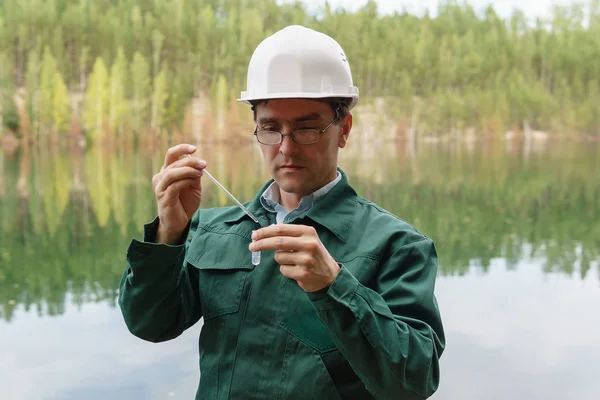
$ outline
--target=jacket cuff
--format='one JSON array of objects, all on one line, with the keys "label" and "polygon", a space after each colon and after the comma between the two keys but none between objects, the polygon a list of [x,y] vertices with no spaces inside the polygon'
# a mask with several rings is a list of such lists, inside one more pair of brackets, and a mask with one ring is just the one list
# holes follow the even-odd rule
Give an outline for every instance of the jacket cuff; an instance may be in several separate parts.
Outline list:
[{"label": "jacket cuff", "polygon": [[153,265],[166,267],[177,263],[185,251],[185,245],[183,244],[174,246],[172,245],[147,242],[140,241],[133,238],[127,250],[127,260],[131,269],[135,271],[138,266],[145,269],[152,268]]},{"label": "jacket cuff", "polygon": [[359,285],[359,282],[346,267],[340,264],[340,272],[332,284],[327,288],[314,292],[307,292],[308,297],[316,310],[322,310],[336,308],[342,305],[349,306],[356,291]]},{"label": "jacket cuff", "polygon": [[149,242],[154,243],[156,239],[157,231],[159,223],[159,218],[160,217],[156,216],[153,221],[143,225],[144,230],[143,241],[145,242]]},{"label": "jacket cuff", "polygon": [[[179,262],[181,257],[185,254],[185,241],[177,245],[171,245],[163,243],[156,243],[155,240],[159,220],[157,216],[153,221],[144,225],[144,231],[143,240],[132,239],[126,253],[128,264],[134,273],[138,268],[148,271],[156,269],[164,269],[170,267]],[[189,224],[182,236],[187,237],[189,230]]]},{"label": "jacket cuff", "polygon": [[[143,242],[150,243],[156,243],[156,239],[157,231],[159,223],[159,217],[157,216],[154,220],[148,223],[143,226],[144,229]],[[170,245],[173,246],[179,246],[185,244],[188,237],[191,226],[191,222],[190,220],[181,235],[181,243],[177,245]]]}]

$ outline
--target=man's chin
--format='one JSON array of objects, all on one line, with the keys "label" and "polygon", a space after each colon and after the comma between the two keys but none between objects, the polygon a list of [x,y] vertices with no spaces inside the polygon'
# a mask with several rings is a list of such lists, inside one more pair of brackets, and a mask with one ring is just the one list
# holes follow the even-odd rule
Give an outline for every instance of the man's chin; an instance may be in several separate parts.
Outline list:
[{"label": "man's chin", "polygon": [[290,182],[286,182],[285,180],[278,182],[279,188],[283,191],[290,194],[302,194],[304,190],[302,189],[304,189],[301,185]]},{"label": "man's chin", "polygon": [[285,177],[278,176],[275,180],[279,187],[281,191],[291,194],[300,195],[304,195],[306,190],[303,184],[299,182],[294,179],[290,179]]}]

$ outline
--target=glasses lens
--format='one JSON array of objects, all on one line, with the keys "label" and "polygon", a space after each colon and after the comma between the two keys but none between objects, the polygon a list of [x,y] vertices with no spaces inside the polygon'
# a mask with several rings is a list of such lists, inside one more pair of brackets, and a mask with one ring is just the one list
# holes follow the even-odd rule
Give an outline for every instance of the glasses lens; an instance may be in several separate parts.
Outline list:
[{"label": "glasses lens", "polygon": [[279,144],[281,141],[281,135],[279,132],[273,131],[258,131],[257,134],[257,138],[259,142],[264,144],[271,145]]},{"label": "glasses lens", "polygon": [[313,129],[302,129],[304,130],[299,130],[293,133],[294,140],[298,143],[303,144],[309,144],[317,142],[319,139],[319,130]]}]

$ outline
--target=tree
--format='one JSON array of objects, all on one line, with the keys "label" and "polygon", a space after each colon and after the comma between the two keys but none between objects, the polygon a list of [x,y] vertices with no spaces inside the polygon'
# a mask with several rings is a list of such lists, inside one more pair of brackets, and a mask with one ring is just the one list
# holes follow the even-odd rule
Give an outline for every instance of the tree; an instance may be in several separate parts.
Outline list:
[{"label": "tree", "polygon": [[[47,126],[53,112],[44,106],[53,97],[47,93],[54,76],[46,57],[45,72],[40,76],[40,65],[47,48],[68,89],[85,93],[94,61],[100,58],[110,67],[108,126],[113,130],[124,131],[124,119],[130,113],[136,133],[157,121],[152,99],[157,75],[164,70],[168,96],[163,124],[177,124],[193,96],[209,95],[211,102],[223,103],[216,90],[223,76],[227,93],[244,90],[248,62],[256,45],[267,36],[289,24],[302,24],[332,35],[340,42],[351,65],[355,83],[360,89],[363,104],[376,97],[382,97],[395,116],[394,104],[402,103],[407,115],[417,114],[417,104],[437,104],[422,115],[439,126],[453,125],[458,113],[466,124],[482,123],[491,119],[505,118],[504,125],[521,124],[524,112],[511,105],[526,103],[527,112],[538,124],[540,129],[553,129],[559,120],[562,128],[576,134],[584,121],[595,121],[587,90],[590,81],[597,80],[600,69],[600,0],[586,0],[586,5],[552,7],[550,20],[533,20],[519,9],[503,20],[490,5],[480,14],[465,2],[443,1],[435,17],[400,12],[390,15],[379,15],[376,2],[370,1],[355,11],[333,8],[326,4],[312,16],[301,2],[279,4],[276,0],[254,2],[239,0],[172,1],[168,0],[80,1],[0,0],[0,46],[10,66],[13,91],[26,84],[28,112],[36,128],[43,117]],[[131,79],[120,78],[119,70],[124,64]],[[504,102],[509,112],[498,112],[495,105]],[[561,98],[565,85],[569,88],[569,101]],[[515,98],[514,80],[519,79],[519,98]],[[125,84],[123,97],[119,81]],[[125,100],[130,105],[126,113]],[[585,130],[599,131],[600,127]]]},{"label": "tree", "polygon": [[97,58],[95,62],[92,73],[89,78],[89,81],[85,96],[84,111],[84,120],[85,126],[91,133],[93,137],[103,136],[104,130],[104,123],[105,125],[108,106],[108,71],[102,58]]},{"label": "tree", "polygon": [[154,81],[154,88],[152,98],[152,108],[151,127],[155,132],[161,129],[163,125],[166,113],[166,101],[168,97],[165,71],[161,70],[156,77]]},{"label": "tree", "polygon": [[40,133],[46,136],[50,129],[54,124],[54,118],[55,114],[54,109],[55,85],[55,76],[57,72],[57,65],[49,47],[46,47],[43,55],[40,76],[39,108],[40,112]]},{"label": "tree", "polygon": [[123,136],[123,130],[124,120],[127,114],[128,107],[126,90],[129,74],[127,61],[122,46],[117,50],[117,56],[110,70],[109,108],[109,116],[108,125],[111,131],[117,133],[117,136]]},{"label": "tree", "polygon": [[15,129],[18,126],[16,109],[14,99],[14,82],[9,63],[9,60],[5,52],[0,51],[0,137],[2,137],[4,128],[5,125]]},{"label": "tree", "polygon": [[26,101],[29,117],[33,130],[36,131],[39,120],[38,109],[39,111],[39,93],[40,67],[38,53],[34,50],[29,53],[25,82],[26,80]]},{"label": "tree", "polygon": [[53,89],[54,94],[52,107],[53,115],[54,129],[56,133],[59,133],[67,128],[68,126],[69,119],[71,115],[70,103],[68,91],[65,83],[59,71],[56,71],[54,76]]},{"label": "tree", "polygon": [[145,57],[137,51],[133,58],[133,62],[131,66],[131,80],[132,84],[131,93],[132,104],[131,105],[134,128],[137,133],[141,133],[143,123],[147,120],[148,112],[149,99],[151,88],[151,83],[149,67]]},{"label": "tree", "polygon": [[157,30],[153,30],[152,33],[153,57],[153,76],[156,76],[158,74],[160,63],[160,55],[164,40],[164,36],[161,32]]}]

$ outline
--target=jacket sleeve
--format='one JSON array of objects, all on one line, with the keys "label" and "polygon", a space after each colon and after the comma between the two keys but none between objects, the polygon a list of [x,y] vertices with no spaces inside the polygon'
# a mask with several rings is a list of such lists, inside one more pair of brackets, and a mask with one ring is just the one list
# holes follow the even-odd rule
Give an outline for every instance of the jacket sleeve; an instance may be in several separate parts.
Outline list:
[{"label": "jacket sleeve", "polygon": [[320,319],[328,329],[333,341],[370,392],[378,399],[426,399],[436,391],[439,383],[439,359],[445,346],[444,332],[434,290],[437,268],[437,254],[433,243],[429,238],[423,238],[396,249],[380,266],[373,290],[363,285],[342,265],[339,275],[329,288],[308,295]]},{"label": "jacket sleeve", "polygon": [[153,342],[161,342],[175,338],[197,322],[202,317],[198,287],[198,273],[195,268],[186,266],[184,261],[187,247],[198,225],[198,212],[194,217],[184,232],[185,242],[179,245],[171,245],[154,243],[158,221],[158,217],[152,222],[144,226],[144,241],[132,240],[126,254],[126,267],[121,279],[118,303],[127,327],[132,334],[142,339]]}]

